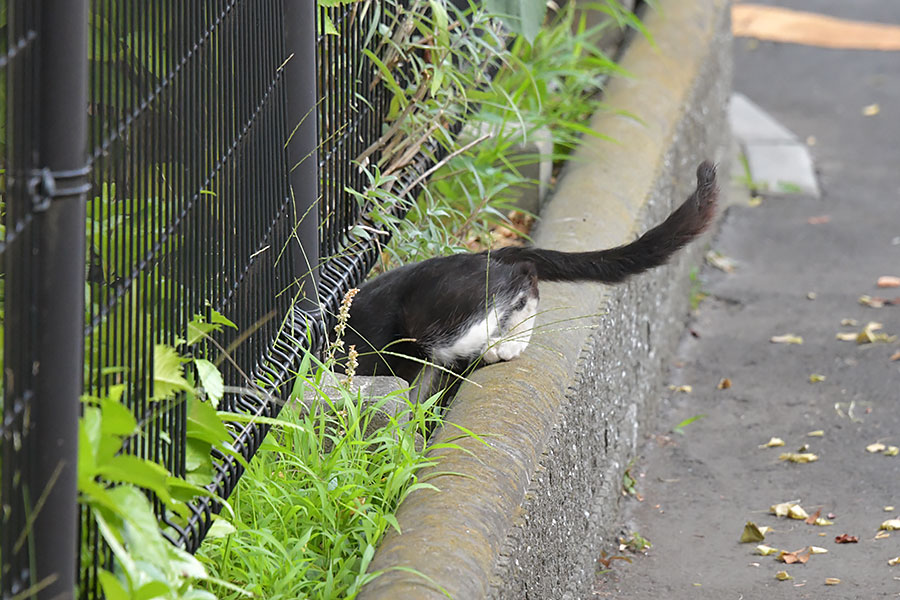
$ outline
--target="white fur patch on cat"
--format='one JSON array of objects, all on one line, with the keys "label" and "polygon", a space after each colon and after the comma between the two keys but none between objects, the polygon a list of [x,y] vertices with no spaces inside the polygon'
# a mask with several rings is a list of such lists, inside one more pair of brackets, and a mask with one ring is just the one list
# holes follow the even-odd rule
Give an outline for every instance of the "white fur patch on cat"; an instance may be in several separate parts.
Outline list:
[{"label": "white fur patch on cat", "polygon": [[[539,301],[537,297],[528,297],[520,309],[509,309],[501,314],[494,305],[487,316],[470,325],[459,338],[449,345],[435,347],[432,351],[433,360],[438,364],[447,365],[461,359],[472,360],[481,355],[485,363],[490,364],[514,359],[522,354],[530,342]],[[501,322],[506,326],[501,328]]]}]

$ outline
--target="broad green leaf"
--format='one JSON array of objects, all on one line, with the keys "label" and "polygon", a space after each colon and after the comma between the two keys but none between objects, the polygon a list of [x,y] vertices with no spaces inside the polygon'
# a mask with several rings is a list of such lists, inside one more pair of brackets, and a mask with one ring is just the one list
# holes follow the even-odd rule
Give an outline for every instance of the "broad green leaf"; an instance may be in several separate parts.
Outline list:
[{"label": "broad green leaf", "polygon": [[165,399],[180,391],[192,391],[190,386],[185,379],[180,357],[173,347],[158,343],[154,348],[154,378],[153,385],[154,393],[150,400],[157,401]]},{"label": "broad green leaf", "polygon": [[125,545],[133,560],[138,561],[144,561],[162,568],[169,563],[169,548],[173,548],[162,538],[157,520],[147,499],[140,491],[133,487],[123,485],[110,490],[109,494],[124,513],[128,515],[125,521],[124,535]]},{"label": "broad green leaf", "polygon": [[206,537],[209,538],[224,538],[238,530],[228,520],[218,516],[208,531]]},{"label": "broad green leaf", "polygon": [[546,11],[546,0],[485,0],[484,5],[487,11],[497,15],[511,31],[522,36],[531,44],[541,29]]},{"label": "broad green leaf", "polygon": [[202,316],[197,315],[188,323],[187,330],[187,335],[186,342],[188,346],[192,345],[204,338],[211,332],[219,330],[221,326],[214,323],[208,323],[203,320]]},{"label": "broad green leaf", "polygon": [[135,592],[132,600],[150,600],[156,598],[164,598],[171,594],[173,591],[169,585],[165,582],[157,580],[158,581],[152,581],[142,586]]},{"label": "broad green leaf", "polygon": [[237,329],[237,325],[230,320],[214,309],[210,309],[210,322],[214,324],[218,324],[227,326],[234,329]]},{"label": "broad green leaf", "polygon": [[221,449],[231,452],[230,445],[232,439],[219,416],[211,404],[195,398],[190,401],[186,434],[189,439],[201,440]]},{"label": "broad green leaf", "polygon": [[201,384],[207,396],[214,408],[218,408],[218,405],[224,394],[224,381],[222,375],[216,366],[211,362],[205,359],[195,359],[194,361],[199,375]]},{"label": "broad green leaf", "polygon": [[[101,569],[98,574],[104,597],[108,600],[130,600],[130,596],[127,590],[117,578],[111,572]],[[165,591],[169,591],[167,587]]]},{"label": "broad green leaf", "polygon": [[102,414],[101,432],[105,436],[126,436],[135,433],[137,426],[133,413],[116,398],[109,397],[101,400]]},{"label": "broad green leaf", "polygon": [[123,454],[114,457],[106,463],[98,466],[98,474],[111,482],[127,483],[153,491],[162,501],[167,502],[171,499],[167,484],[168,472],[165,468],[151,461],[130,455]]}]

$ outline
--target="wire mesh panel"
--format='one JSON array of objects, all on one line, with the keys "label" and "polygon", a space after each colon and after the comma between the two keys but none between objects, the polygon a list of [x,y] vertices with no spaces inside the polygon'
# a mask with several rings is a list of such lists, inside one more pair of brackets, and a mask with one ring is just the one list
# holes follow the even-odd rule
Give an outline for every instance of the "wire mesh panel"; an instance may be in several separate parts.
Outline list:
[{"label": "wire mesh panel", "polygon": [[[2,240],[3,278],[0,282],[3,303],[2,324],[4,340],[2,401],[3,405],[2,437],[3,451],[0,532],[2,539],[0,579],[4,596],[22,592],[30,586],[27,553],[20,552],[18,535],[26,529],[29,500],[22,495],[18,482],[31,467],[31,453],[22,452],[30,410],[35,396],[31,364],[36,354],[36,341],[31,330],[34,324],[27,319],[7,317],[24,314],[37,298],[34,286],[18,285],[8,288],[7,281],[25,281],[36,262],[31,257],[35,243],[34,212],[28,197],[26,174],[35,166],[30,158],[35,154],[37,138],[32,134],[36,125],[35,105],[24,100],[29,96],[36,97],[38,83],[36,65],[37,9],[33,4],[21,3],[17,6],[7,6],[3,14],[6,35],[0,39],[3,49],[0,60],[3,70],[1,98],[4,110],[1,150],[3,154],[2,197]],[[10,353],[7,345],[16,340],[19,352]],[[17,122],[6,118],[11,112],[17,114]],[[20,92],[10,99],[10,89]]]},{"label": "wire mesh panel", "polygon": [[[107,395],[114,386],[124,383],[123,401],[132,409],[144,433],[132,439],[128,451],[158,462],[178,476],[190,475],[189,415],[184,397],[160,393],[159,364],[166,347],[188,356],[205,356],[220,368],[228,385],[252,391],[262,377],[276,335],[291,307],[294,266],[285,250],[296,217],[287,185],[287,166],[283,150],[287,131],[281,64],[286,60],[281,0],[183,2],[176,0],[93,0],[90,27],[90,157],[93,168],[93,187],[87,208],[88,255],[87,314],[85,333],[85,390],[95,396]],[[209,524],[213,507],[207,500],[194,506],[194,517],[187,522],[164,514],[167,536],[193,551]],[[227,394],[218,408],[274,415],[277,406],[252,394]],[[215,485],[217,493],[227,497],[241,471],[233,459],[220,457]],[[251,427],[235,427],[235,450],[249,457],[265,434]],[[214,323],[221,315],[235,323],[206,340],[190,334],[189,322]],[[82,557],[84,589],[96,593],[96,568],[104,556]],[[83,530],[93,548],[100,548],[86,515]]]}]

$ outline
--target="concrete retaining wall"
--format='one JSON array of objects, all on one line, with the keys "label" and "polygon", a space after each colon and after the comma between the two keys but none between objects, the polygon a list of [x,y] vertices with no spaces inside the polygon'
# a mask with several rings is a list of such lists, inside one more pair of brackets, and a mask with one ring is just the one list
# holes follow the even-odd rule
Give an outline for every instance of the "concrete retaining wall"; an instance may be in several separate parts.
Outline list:
[{"label": "concrete retaining wall", "polygon": [[[397,515],[403,534],[387,533],[369,571],[385,571],[359,595],[367,600],[452,598],[466,600],[482,598],[537,599],[589,597],[601,549],[612,550],[624,469],[634,453],[639,432],[652,429],[665,366],[683,327],[688,308],[690,266],[699,263],[705,244],[701,239],[669,265],[614,288],[599,285],[543,284],[539,328],[526,354],[517,360],[480,369],[460,392],[436,441],[457,443],[462,449],[439,449],[440,464],[420,476],[441,491],[419,490],[407,497]],[[590,127],[617,142],[586,138],[545,209],[535,240],[537,245],[575,251],[622,244],[661,220],[693,190],[695,168],[702,159],[726,160],[729,134],[725,109],[732,82],[728,0],[668,0],[644,19],[656,45],[637,37],[621,62],[633,77],[611,80],[604,95],[610,109],[594,117]],[[729,169],[721,164],[719,185],[725,190]],[[478,435],[479,439],[460,435],[460,428]]]}]

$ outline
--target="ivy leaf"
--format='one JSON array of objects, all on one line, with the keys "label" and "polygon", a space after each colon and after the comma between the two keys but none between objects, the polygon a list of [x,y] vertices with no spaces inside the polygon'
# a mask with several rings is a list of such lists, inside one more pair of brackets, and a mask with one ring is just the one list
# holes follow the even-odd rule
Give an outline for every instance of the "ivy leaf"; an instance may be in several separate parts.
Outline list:
[{"label": "ivy leaf", "polygon": [[485,0],[484,4],[487,11],[497,15],[513,33],[523,36],[531,44],[539,32],[546,12],[546,0]]},{"label": "ivy leaf", "polygon": [[154,348],[154,364],[153,387],[154,393],[150,400],[159,401],[170,397],[179,391],[192,391],[191,387],[185,379],[180,356],[173,348],[164,344],[157,344]]}]

